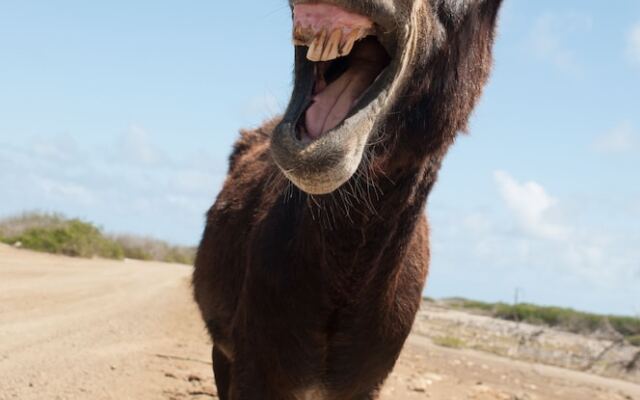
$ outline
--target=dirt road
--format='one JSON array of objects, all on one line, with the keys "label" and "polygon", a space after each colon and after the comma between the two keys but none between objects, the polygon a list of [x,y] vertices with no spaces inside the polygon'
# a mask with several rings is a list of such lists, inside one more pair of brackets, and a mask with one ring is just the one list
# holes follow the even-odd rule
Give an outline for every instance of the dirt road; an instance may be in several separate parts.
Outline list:
[{"label": "dirt road", "polygon": [[[131,261],[80,260],[27,252],[0,245],[0,399],[73,399],[216,399],[209,360],[210,345],[190,296],[189,283],[190,268],[176,265]],[[560,369],[510,360],[472,351],[447,349],[433,345],[428,339],[414,334],[410,339],[403,356],[383,392],[383,400],[437,399],[516,400],[552,399],[563,400],[609,399],[616,400],[640,400],[640,386],[628,383]]]}]

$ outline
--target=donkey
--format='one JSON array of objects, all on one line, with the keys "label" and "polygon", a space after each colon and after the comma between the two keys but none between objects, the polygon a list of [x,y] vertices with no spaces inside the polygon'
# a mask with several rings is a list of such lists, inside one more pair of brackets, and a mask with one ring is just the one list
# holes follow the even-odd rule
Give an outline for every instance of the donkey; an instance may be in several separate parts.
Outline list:
[{"label": "donkey", "polygon": [[213,341],[213,368],[219,395],[222,400],[375,400],[383,383],[394,367],[419,308],[429,265],[429,229],[424,211],[426,200],[435,182],[444,157],[459,132],[463,132],[490,73],[496,22],[502,0],[290,0],[295,50],[294,88],[286,113],[256,129],[242,132],[230,156],[228,177],[214,205],[208,212],[205,231],[198,251],[193,278],[194,296]]}]

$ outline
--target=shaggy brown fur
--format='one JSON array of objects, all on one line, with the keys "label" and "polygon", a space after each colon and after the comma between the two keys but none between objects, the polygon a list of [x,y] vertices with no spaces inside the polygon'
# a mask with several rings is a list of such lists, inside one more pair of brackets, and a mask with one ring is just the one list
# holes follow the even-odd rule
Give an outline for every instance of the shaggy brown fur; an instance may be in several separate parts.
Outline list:
[{"label": "shaggy brown fur", "polygon": [[[229,174],[219,197],[209,212],[193,278],[196,299],[215,344],[213,351],[215,377],[221,399],[257,399],[276,400],[316,399],[349,400],[377,398],[377,392],[394,365],[408,335],[421,300],[429,262],[428,227],[423,210],[442,161],[457,132],[464,130],[469,116],[480,95],[490,69],[495,20],[501,0],[424,0],[424,7],[415,7],[414,0],[397,1],[399,10],[421,9],[420,15],[406,15],[422,32],[412,55],[413,68],[388,115],[380,116],[378,134],[371,143],[358,171],[339,191],[323,196],[309,196],[289,183],[275,164],[270,153],[270,136],[279,120],[270,121],[255,131],[243,132],[231,156]],[[434,24],[443,27],[444,35],[436,35]]]}]

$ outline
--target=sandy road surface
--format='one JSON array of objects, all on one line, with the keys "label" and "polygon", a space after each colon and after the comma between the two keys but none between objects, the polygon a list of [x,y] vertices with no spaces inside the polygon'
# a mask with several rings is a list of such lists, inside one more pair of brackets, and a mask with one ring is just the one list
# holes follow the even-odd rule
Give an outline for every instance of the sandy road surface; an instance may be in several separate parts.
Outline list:
[{"label": "sandy road surface", "polygon": [[[189,284],[190,267],[131,261],[123,262],[72,259],[21,251],[0,245],[0,399],[207,399],[216,398],[211,379],[208,340],[190,295]],[[640,386],[560,369],[508,360],[482,353],[439,348],[423,337],[412,336],[400,361],[383,392],[383,400],[437,399],[518,400],[542,399],[573,400],[601,399],[640,400]]]}]

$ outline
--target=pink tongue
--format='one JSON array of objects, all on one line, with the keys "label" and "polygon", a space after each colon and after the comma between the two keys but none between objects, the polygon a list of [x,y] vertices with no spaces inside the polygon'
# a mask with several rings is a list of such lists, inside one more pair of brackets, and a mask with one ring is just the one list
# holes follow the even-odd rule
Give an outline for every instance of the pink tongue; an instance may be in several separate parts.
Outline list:
[{"label": "pink tongue", "polygon": [[338,126],[347,116],[356,101],[372,83],[384,67],[378,58],[381,56],[375,44],[365,41],[355,50],[349,60],[349,67],[340,77],[314,96],[312,105],[307,109],[305,117],[307,134],[313,140],[317,139],[327,132]]},{"label": "pink tongue", "polygon": [[321,92],[314,97],[312,106],[306,111],[306,126],[307,132],[310,138],[315,140],[338,125],[342,121],[346,118],[354,103],[373,81],[377,74],[374,68],[350,68],[337,80],[328,86]]}]

